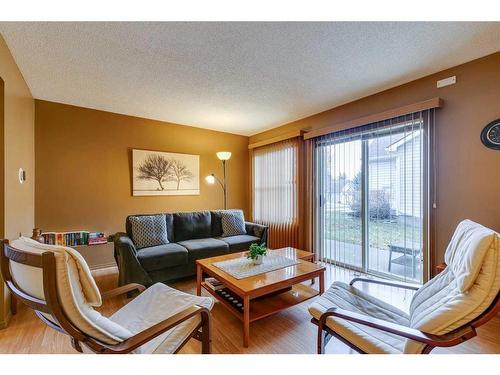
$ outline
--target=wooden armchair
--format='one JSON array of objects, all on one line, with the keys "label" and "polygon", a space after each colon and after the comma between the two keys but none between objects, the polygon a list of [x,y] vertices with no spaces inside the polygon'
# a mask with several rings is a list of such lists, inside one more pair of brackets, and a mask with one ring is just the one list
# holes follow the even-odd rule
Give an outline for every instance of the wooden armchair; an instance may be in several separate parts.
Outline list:
[{"label": "wooden armchair", "polygon": [[[74,250],[70,248],[40,244],[30,239],[21,238],[10,244],[5,239],[0,256],[1,270],[6,284],[17,300],[21,301],[34,310],[36,315],[46,324],[56,330],[70,336],[72,345],[78,352],[109,353],[177,353],[192,337],[202,342],[202,353],[210,353],[210,312],[213,302],[210,298],[199,297],[181,292],[162,284],[155,284],[147,289],[139,284],[129,284],[101,294],[98,289],[83,258]],[[130,292],[136,290],[142,293],[110,317],[106,318],[93,308],[100,305],[102,300]]]},{"label": "wooden armchair", "polygon": [[[421,287],[393,282],[363,278],[354,278],[349,285],[336,282],[317,300],[309,308],[313,323],[318,326],[318,335],[317,348],[319,354],[324,353],[326,344],[331,337],[335,337],[360,353],[395,353],[428,354],[436,347],[449,347],[457,345],[476,336],[476,328],[487,322],[500,311],[499,293],[500,287],[500,242],[498,233],[466,219],[459,224],[446,251],[445,260],[449,267]],[[408,314],[355,288],[355,282],[375,283],[388,286],[415,290]]]}]

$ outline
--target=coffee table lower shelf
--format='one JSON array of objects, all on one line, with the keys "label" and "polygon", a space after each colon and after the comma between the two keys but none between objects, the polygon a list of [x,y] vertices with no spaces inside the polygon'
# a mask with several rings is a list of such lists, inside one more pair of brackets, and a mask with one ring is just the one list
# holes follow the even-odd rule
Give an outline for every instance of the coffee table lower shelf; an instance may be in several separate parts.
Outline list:
[{"label": "coffee table lower shelf", "polygon": [[[265,296],[252,299],[250,305],[250,322],[258,320],[274,314],[280,311],[308,300],[320,294],[319,291],[303,284],[297,284],[290,287]],[[243,309],[243,299],[226,287],[220,291],[215,291],[204,282],[201,282],[202,287],[227,308],[235,316],[242,321],[244,320]],[[230,295],[233,299],[230,300],[222,295],[222,291]],[[238,303],[232,303],[235,299]]]}]

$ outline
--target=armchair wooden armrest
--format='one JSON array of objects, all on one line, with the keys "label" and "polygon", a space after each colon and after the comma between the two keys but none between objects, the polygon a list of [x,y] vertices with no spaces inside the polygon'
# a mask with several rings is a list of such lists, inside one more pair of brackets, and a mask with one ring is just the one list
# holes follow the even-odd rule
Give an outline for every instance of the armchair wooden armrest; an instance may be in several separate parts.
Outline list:
[{"label": "armchair wooden armrest", "polygon": [[145,286],[137,283],[129,283],[131,284],[124,285],[114,289],[101,293],[102,300],[106,300],[138,289],[139,293],[144,291],[146,288]]},{"label": "armchair wooden armrest", "polygon": [[[181,311],[145,330],[116,345],[104,345],[106,349],[100,352],[105,353],[109,353],[118,354],[129,353],[137,348],[176,326],[198,314],[201,314],[202,338],[202,353],[210,353],[209,331],[210,327],[210,313],[207,308],[194,305]],[[198,332],[198,328],[192,333],[195,334]]]},{"label": "armchair wooden armrest", "polygon": [[398,283],[389,281],[373,279],[366,278],[360,277],[355,277],[357,278],[353,278],[350,282],[349,285],[353,286],[356,282],[362,282],[371,283],[388,286],[399,288],[414,290],[418,290],[420,287],[416,285],[404,283]]},{"label": "armchair wooden armrest", "polygon": [[437,346],[446,347],[457,345],[475,336],[476,332],[474,328],[470,326],[466,326],[458,330],[442,335],[429,334],[410,327],[397,324],[346,310],[334,308],[331,308],[321,315],[318,326],[322,331],[325,326],[327,317],[331,316],[343,319],[394,334],[435,347]]}]

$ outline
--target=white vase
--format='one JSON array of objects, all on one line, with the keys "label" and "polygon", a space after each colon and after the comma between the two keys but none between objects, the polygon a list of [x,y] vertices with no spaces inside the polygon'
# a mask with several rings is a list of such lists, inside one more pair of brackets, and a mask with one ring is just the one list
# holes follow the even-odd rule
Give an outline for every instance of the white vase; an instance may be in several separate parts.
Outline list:
[{"label": "white vase", "polygon": [[262,255],[258,255],[256,259],[253,260],[253,264],[255,265],[259,265],[263,263],[263,257]]}]

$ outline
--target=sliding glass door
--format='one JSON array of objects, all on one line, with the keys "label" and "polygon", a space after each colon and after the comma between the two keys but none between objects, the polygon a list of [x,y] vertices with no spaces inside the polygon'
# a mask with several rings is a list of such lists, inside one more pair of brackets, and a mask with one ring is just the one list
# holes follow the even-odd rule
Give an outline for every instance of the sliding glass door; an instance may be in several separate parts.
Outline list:
[{"label": "sliding glass door", "polygon": [[361,216],[353,213],[353,206],[361,202],[361,188],[354,186],[361,182],[360,178],[362,171],[362,143],[360,139],[350,139],[342,142],[332,143],[326,143],[316,149],[317,153],[317,171],[319,191],[317,195],[320,199],[319,221],[317,226],[322,258],[340,265],[346,266],[350,268],[359,269],[363,267],[362,235],[363,233]]},{"label": "sliding glass door", "polygon": [[426,162],[423,129],[424,121],[420,118],[413,118],[390,125],[337,133],[317,139],[315,145],[316,195],[317,199],[315,232],[319,258],[324,261],[361,271],[393,278],[419,282],[423,281],[424,235],[425,166]]}]

